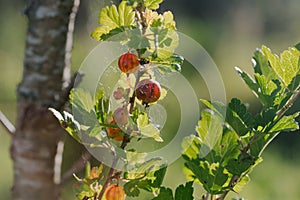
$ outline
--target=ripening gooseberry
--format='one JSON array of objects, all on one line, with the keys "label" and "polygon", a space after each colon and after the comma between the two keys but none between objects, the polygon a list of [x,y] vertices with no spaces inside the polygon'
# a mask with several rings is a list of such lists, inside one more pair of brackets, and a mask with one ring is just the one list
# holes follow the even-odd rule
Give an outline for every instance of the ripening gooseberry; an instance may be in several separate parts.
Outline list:
[{"label": "ripening gooseberry", "polygon": [[152,79],[143,79],[145,80],[141,80],[137,85],[135,90],[136,96],[139,100],[141,100],[143,104],[147,105],[150,103],[156,102],[160,97],[161,93],[161,89],[160,84],[156,81]]},{"label": "ripening gooseberry", "polygon": [[122,72],[127,73],[132,73],[136,72],[140,64],[139,61],[138,57],[135,54],[131,53],[128,52],[120,56],[118,63],[119,68]]},{"label": "ripening gooseberry", "polygon": [[105,191],[105,196],[106,200],[125,200],[126,195],[124,189],[120,186],[116,184],[112,184],[108,186]]},{"label": "ripening gooseberry", "polygon": [[[120,127],[115,127],[117,128],[111,127],[107,127],[107,132],[108,136],[112,138],[117,141],[122,141],[124,137],[121,132],[121,131]],[[115,121],[116,120],[113,120],[108,124],[113,125],[117,125]]]},{"label": "ripening gooseberry", "polygon": [[118,125],[124,125],[128,123],[128,110],[126,108],[120,107],[116,109],[113,114],[113,118]]}]

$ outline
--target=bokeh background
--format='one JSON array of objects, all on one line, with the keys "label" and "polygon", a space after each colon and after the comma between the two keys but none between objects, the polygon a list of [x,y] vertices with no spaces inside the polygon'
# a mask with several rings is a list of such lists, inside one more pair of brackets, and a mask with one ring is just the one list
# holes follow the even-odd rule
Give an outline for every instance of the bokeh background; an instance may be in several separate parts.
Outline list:
[{"label": "bokeh background", "polygon": [[[227,99],[237,97],[248,103],[251,112],[256,112],[260,107],[254,96],[240,79],[234,70],[234,66],[238,66],[247,71],[252,73],[251,58],[254,50],[263,44],[271,48],[273,52],[279,53],[288,47],[300,42],[300,4],[299,0],[245,0],[241,1],[235,0],[220,1],[216,0],[165,0],[159,11],[171,10],[174,14],[177,25],[179,31],[188,35],[196,40],[206,49],[217,65],[222,75],[226,89]],[[300,137],[299,132],[281,133],[263,154],[264,162],[255,168],[251,176],[252,180],[240,194],[231,194],[232,197],[243,197],[247,199],[265,200],[300,199],[300,159],[299,155],[300,147]],[[13,123],[16,118],[16,88],[22,77],[22,67],[27,21],[22,12],[26,5],[26,1],[11,0],[11,1],[0,0],[0,109]],[[112,3],[108,0],[91,0],[87,1],[83,0],[80,6],[75,29],[74,46],[72,61],[73,65],[72,71],[78,69],[82,61],[98,42],[90,38],[90,33],[97,25],[99,10],[103,7]],[[0,199],[10,199],[10,189],[12,185],[12,164],[9,153],[11,139],[2,126],[0,126]],[[181,171],[181,159],[169,168],[164,186],[174,187],[184,180],[184,175],[173,176]],[[76,151],[69,147],[77,145],[69,137],[67,140],[65,157],[66,161],[64,165],[65,170],[80,154],[80,150]],[[63,199],[75,199],[72,187],[73,181],[70,182],[63,191]],[[293,110],[300,110],[300,100],[294,104]],[[196,197],[200,200],[201,189],[198,187]],[[183,69],[183,73],[188,76],[192,73],[187,69]]]}]

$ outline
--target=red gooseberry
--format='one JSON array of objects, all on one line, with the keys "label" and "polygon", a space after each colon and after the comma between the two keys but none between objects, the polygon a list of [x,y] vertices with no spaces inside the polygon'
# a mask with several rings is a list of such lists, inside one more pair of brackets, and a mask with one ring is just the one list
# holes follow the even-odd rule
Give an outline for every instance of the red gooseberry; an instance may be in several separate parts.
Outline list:
[{"label": "red gooseberry", "polygon": [[143,79],[145,80],[141,80],[137,85],[135,90],[136,96],[139,100],[141,100],[143,104],[147,105],[150,103],[156,102],[160,97],[161,93],[161,89],[160,84],[156,81],[152,79]]},{"label": "red gooseberry", "polygon": [[119,68],[122,72],[127,73],[132,73],[136,72],[140,64],[139,61],[138,57],[135,54],[131,53],[128,52],[120,56],[118,63]]}]

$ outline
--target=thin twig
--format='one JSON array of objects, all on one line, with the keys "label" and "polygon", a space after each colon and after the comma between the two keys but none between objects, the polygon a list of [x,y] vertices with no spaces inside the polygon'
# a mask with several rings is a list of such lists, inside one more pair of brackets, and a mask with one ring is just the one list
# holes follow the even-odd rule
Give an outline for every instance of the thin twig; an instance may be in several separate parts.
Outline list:
[{"label": "thin twig", "polygon": [[3,125],[10,135],[14,135],[14,134],[16,130],[14,126],[2,112],[0,110],[0,120]]},{"label": "thin twig", "polygon": [[111,181],[114,176],[115,170],[115,168],[119,159],[114,153],[114,157],[113,162],[111,166],[106,179],[103,185],[99,195],[98,198],[98,200],[101,200],[105,192],[107,187],[108,187],[108,185]]},{"label": "thin twig", "polygon": [[64,87],[68,87],[70,81],[71,67],[71,62],[73,43],[73,37],[75,22],[76,16],[79,8],[80,2],[80,0],[74,0],[72,11],[69,17],[68,31],[67,35],[65,51],[65,65],[63,75],[64,83]]},{"label": "thin twig", "polygon": [[87,151],[82,154],[82,155],[73,165],[67,172],[65,172],[61,179],[61,182],[59,183],[62,187],[70,178],[72,178],[74,173],[76,173],[80,171],[84,168],[86,163],[88,162],[91,157],[91,154]]},{"label": "thin twig", "polygon": [[70,93],[72,89],[77,87],[81,81],[84,75],[82,72],[75,72],[71,80],[71,81],[67,87],[65,88],[64,89],[61,94],[60,100],[57,105],[56,108],[56,109],[61,110],[65,105],[67,101],[68,103]]},{"label": "thin twig", "polygon": [[55,184],[59,184],[61,181],[61,170],[63,158],[64,142],[64,141],[60,140],[62,141],[59,141],[57,145],[57,149],[55,157],[54,174],[54,182]]}]

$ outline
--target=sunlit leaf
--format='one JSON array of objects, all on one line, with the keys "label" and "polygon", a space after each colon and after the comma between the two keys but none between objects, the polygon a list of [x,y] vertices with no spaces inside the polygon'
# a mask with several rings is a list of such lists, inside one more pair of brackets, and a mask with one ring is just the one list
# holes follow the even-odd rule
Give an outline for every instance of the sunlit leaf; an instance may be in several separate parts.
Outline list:
[{"label": "sunlit leaf", "polygon": [[241,192],[244,187],[250,182],[250,177],[248,175],[245,175],[245,177],[244,175],[234,187],[233,190],[234,191],[238,193]]},{"label": "sunlit leaf", "polygon": [[154,124],[150,123],[149,124],[149,119],[146,113],[139,115],[139,116],[137,120],[137,124],[140,131],[141,135],[147,137],[152,138],[156,141],[159,142],[163,142],[163,140],[160,136],[160,131]]},{"label": "sunlit leaf", "polygon": [[272,133],[272,132],[287,131],[291,131],[299,129],[299,126],[296,120],[295,119],[299,116],[299,112],[296,113],[292,115],[287,116],[283,116],[272,128],[269,132]]},{"label": "sunlit leaf", "polygon": [[131,180],[141,178],[147,175],[148,173],[153,172],[153,173],[163,165],[163,163],[162,158],[158,157],[154,157],[142,163],[137,164],[129,169],[128,170],[125,175],[126,178]]},{"label": "sunlit leaf", "polygon": [[94,104],[93,99],[88,91],[86,91],[81,88],[75,88],[77,89],[72,89],[70,95],[70,103],[74,106],[78,108],[82,108],[88,112],[89,112],[94,108]]},{"label": "sunlit leaf", "polygon": [[164,1],[162,0],[144,0],[144,6],[149,9],[151,10],[155,10],[159,8],[159,4]]},{"label": "sunlit leaf", "polygon": [[262,46],[262,51],[267,57],[269,61],[271,66],[274,70],[278,77],[282,80],[286,87],[287,87],[295,76],[299,73],[300,69],[299,63],[300,51],[299,51],[294,47],[292,47],[285,51],[281,53],[280,58],[275,54],[272,53],[270,49],[265,46]]},{"label": "sunlit leaf", "polygon": [[63,114],[62,114],[56,110],[52,108],[49,108],[49,109],[59,121],[62,127],[76,140],[80,143],[81,143],[81,139],[80,124],[74,118],[71,114],[65,111],[64,110]]},{"label": "sunlit leaf", "polygon": [[135,14],[131,6],[127,5],[126,1],[122,1],[119,5],[118,8],[114,5],[113,5],[109,7],[108,6],[102,9],[99,16],[99,22],[100,26],[95,29],[91,35],[92,35],[92,37],[98,40],[102,40],[107,39],[111,36],[116,34],[125,30],[126,27],[133,27],[134,25],[134,18]]}]

